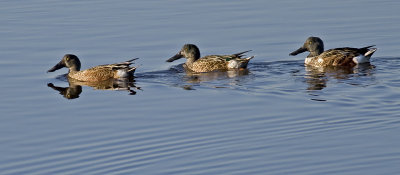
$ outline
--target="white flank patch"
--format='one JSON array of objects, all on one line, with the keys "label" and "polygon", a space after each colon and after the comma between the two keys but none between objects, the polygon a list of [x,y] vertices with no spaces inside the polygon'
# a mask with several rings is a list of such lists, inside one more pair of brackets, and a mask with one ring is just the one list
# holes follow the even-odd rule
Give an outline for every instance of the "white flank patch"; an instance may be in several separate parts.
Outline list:
[{"label": "white flank patch", "polygon": [[126,70],[117,70],[117,73],[118,77],[123,78],[129,77],[128,76],[128,72],[127,74]]},{"label": "white flank patch", "polygon": [[236,69],[239,68],[238,62],[235,60],[230,60],[228,63],[228,68],[232,69]]},{"label": "white flank patch", "polygon": [[360,55],[358,56],[353,58],[353,61],[358,64],[365,63],[369,62],[369,58],[371,57],[366,57],[362,55]]}]

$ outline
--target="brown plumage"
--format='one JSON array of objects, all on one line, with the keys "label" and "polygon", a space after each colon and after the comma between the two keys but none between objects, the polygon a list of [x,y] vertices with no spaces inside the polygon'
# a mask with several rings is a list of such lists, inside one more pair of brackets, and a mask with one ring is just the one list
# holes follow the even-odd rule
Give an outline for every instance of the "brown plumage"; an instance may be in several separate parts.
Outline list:
[{"label": "brown plumage", "polygon": [[209,72],[218,70],[219,71],[226,71],[230,69],[243,69],[247,68],[248,63],[254,56],[243,58],[243,54],[248,52],[251,50],[229,55],[211,55],[205,56],[200,58],[200,52],[197,46],[192,44],[185,44],[179,52],[174,56],[167,60],[167,62],[171,62],[175,60],[179,59],[183,57],[188,59],[184,65],[185,68],[194,72]]},{"label": "brown plumage", "polygon": [[66,54],[61,61],[47,72],[53,72],[64,67],[69,68],[68,77],[81,81],[94,82],[102,81],[107,80],[113,78],[117,79],[118,78],[127,78],[134,75],[132,74],[136,71],[136,67],[130,67],[130,66],[134,60],[139,58],[132,59],[124,62],[113,64],[101,65],[97,66],[84,70],[80,71],[81,64],[78,57],[74,55],[70,54]]},{"label": "brown plumage", "polygon": [[317,37],[309,37],[306,41],[303,46],[289,54],[293,56],[306,51],[309,51],[310,53],[305,60],[305,64],[318,67],[331,66],[345,66],[352,67],[356,65],[361,63],[365,63],[369,62],[371,55],[378,49],[372,48],[374,45],[369,46],[361,48],[353,48],[347,47],[331,49],[324,51],[324,47],[323,43],[321,39]]}]

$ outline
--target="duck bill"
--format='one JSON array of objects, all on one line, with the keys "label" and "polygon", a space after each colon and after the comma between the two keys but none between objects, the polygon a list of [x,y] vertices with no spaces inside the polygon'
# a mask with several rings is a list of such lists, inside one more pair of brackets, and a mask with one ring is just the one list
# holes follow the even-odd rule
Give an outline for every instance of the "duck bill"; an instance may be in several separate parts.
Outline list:
[{"label": "duck bill", "polygon": [[61,61],[58,63],[53,67],[46,72],[53,72],[64,67],[66,67],[63,61]]},{"label": "duck bill", "polygon": [[168,62],[172,62],[179,59],[183,57],[180,53],[177,53],[177,54],[165,61]]},{"label": "duck bill", "polygon": [[296,55],[304,52],[307,51],[307,48],[303,47],[300,47],[300,48],[296,50],[289,54],[289,55],[294,56]]}]

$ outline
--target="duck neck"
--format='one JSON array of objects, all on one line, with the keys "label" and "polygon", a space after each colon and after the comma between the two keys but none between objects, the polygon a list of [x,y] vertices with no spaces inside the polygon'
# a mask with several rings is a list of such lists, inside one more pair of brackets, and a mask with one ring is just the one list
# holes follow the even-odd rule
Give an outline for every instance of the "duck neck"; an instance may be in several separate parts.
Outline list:
[{"label": "duck neck", "polygon": [[306,57],[314,57],[320,55],[322,52],[317,51],[314,51],[310,52],[310,54]]},{"label": "duck neck", "polygon": [[313,45],[309,48],[308,49],[310,53],[308,57],[314,57],[319,55],[323,53],[324,51],[324,46],[322,42],[321,40],[321,42]]},{"label": "duck neck", "polygon": [[78,66],[71,66],[73,67],[69,67],[69,72],[76,72],[80,71],[80,67]]},{"label": "duck neck", "polygon": [[193,64],[197,59],[195,57],[191,57],[187,59],[187,63]]},{"label": "duck neck", "polygon": [[188,58],[187,59],[187,60],[185,64],[190,68],[191,68],[193,64],[198,58],[197,58],[193,56],[192,56]]}]

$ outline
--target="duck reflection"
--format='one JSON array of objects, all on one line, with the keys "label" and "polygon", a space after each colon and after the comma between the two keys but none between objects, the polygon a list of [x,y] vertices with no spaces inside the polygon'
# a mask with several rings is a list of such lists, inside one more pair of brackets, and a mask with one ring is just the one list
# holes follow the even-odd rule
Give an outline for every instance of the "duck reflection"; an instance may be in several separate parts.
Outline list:
[{"label": "duck reflection", "polygon": [[50,83],[48,83],[47,86],[50,87],[55,90],[59,92],[64,98],[69,99],[73,99],[78,98],[82,91],[82,86],[79,85],[69,84],[69,87],[63,87],[55,86],[54,84]]},{"label": "duck reflection", "polygon": [[229,78],[233,78],[242,76],[250,74],[248,69],[241,69],[239,70],[219,71],[210,72],[202,73],[198,73],[190,71],[186,71],[186,74],[184,78],[185,78],[186,82],[191,83],[198,83],[210,81],[226,79]]},{"label": "duck reflection", "polygon": [[69,99],[74,99],[79,98],[79,96],[82,92],[82,86],[89,86],[96,90],[109,90],[128,91],[129,95],[133,95],[137,94],[135,90],[140,90],[140,87],[136,87],[134,83],[135,82],[133,78],[125,79],[111,79],[103,81],[97,82],[84,82],[76,80],[71,78],[67,78],[69,85],[68,87],[62,87],[56,86],[52,83],[48,83],[47,86],[59,92],[64,98]]},{"label": "duck reflection", "polygon": [[322,67],[305,66],[305,72],[306,70],[305,76],[305,80],[308,85],[307,91],[308,90],[321,90],[327,87],[327,83],[330,78],[338,79],[339,80],[346,80],[352,78],[350,77],[359,76],[371,76],[373,73],[372,69],[373,71],[374,66],[368,63],[364,63],[366,64],[360,64],[354,67],[336,67],[332,66]]},{"label": "duck reflection", "polygon": [[176,66],[171,67],[168,71],[160,71],[148,73],[147,72],[145,77],[165,79],[169,79],[171,83],[167,83],[174,87],[178,87],[187,90],[195,90],[195,87],[202,83],[206,86],[209,85],[213,88],[227,88],[222,86],[215,86],[215,81],[218,81],[220,85],[220,83],[231,85],[239,85],[246,79],[245,76],[250,74],[250,71],[247,69],[233,69],[225,71],[200,72],[202,73],[191,71],[190,69],[186,69],[184,65],[181,64]]}]

